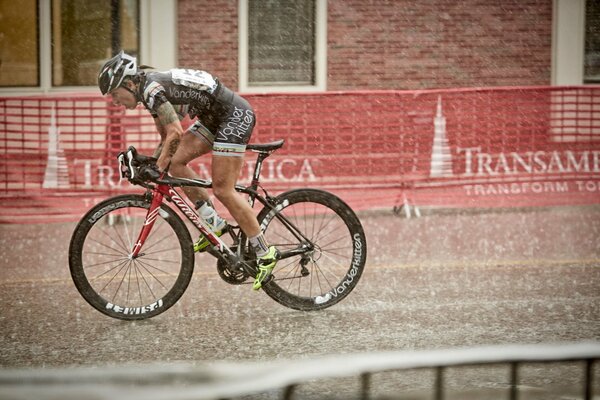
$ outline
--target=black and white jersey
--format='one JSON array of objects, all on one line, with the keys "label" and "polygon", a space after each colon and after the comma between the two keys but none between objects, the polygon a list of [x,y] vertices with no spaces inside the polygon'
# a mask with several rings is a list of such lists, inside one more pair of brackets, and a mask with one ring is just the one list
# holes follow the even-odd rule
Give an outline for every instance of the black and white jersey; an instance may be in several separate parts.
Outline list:
[{"label": "black and white jersey", "polygon": [[209,129],[213,132],[227,113],[227,104],[223,104],[222,97],[217,101],[216,95],[221,85],[217,79],[207,72],[198,70],[184,69],[172,69],[164,72],[152,72],[146,73],[145,80],[140,90],[142,101],[145,107],[149,110],[153,117],[157,117],[157,110],[163,103],[168,102],[172,104],[181,119],[188,115],[192,118],[197,117]]},{"label": "black and white jersey", "polygon": [[[158,115],[157,110],[162,104],[169,102],[182,120],[186,115],[199,119],[188,129],[194,134],[204,139],[213,146],[213,150],[217,155],[238,156],[242,155],[249,140],[256,121],[252,107],[246,100],[223,85],[217,79],[207,72],[198,70],[184,69],[173,69],[163,72],[153,72],[147,73],[141,85],[139,94],[145,106],[156,119]],[[208,135],[204,128],[208,129]]]}]

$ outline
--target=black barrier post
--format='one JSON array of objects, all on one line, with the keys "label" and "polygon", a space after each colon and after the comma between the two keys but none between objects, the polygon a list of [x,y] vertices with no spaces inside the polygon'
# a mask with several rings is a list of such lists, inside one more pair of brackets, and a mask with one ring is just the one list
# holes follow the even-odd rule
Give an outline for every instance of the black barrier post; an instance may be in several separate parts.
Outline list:
[{"label": "black barrier post", "polygon": [[443,379],[444,367],[437,367],[435,370],[435,388],[434,399],[437,400],[443,400],[444,395],[443,390]]},{"label": "black barrier post", "polygon": [[516,362],[510,363],[510,400],[517,400],[518,396],[517,390],[518,378],[518,368],[519,364]]},{"label": "black barrier post", "polygon": [[283,399],[286,400],[291,400],[293,396],[294,391],[296,386],[295,384],[292,384],[285,387],[283,394]]},{"label": "black barrier post", "polygon": [[584,391],[584,399],[587,400],[591,400],[592,398],[592,384],[593,376],[592,371],[593,359],[589,359],[585,360],[585,369],[584,386],[585,384]]},{"label": "black barrier post", "polygon": [[368,400],[369,398],[370,386],[370,382],[371,374],[369,373],[365,373],[361,374],[361,399],[364,400]]}]

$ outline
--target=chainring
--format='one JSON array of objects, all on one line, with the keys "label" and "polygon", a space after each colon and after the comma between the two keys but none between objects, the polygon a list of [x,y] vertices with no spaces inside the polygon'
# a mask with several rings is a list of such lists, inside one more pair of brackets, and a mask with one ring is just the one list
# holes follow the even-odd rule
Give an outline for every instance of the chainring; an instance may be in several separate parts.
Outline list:
[{"label": "chainring", "polygon": [[245,271],[241,270],[236,271],[232,271],[228,266],[223,260],[218,260],[217,264],[217,268],[219,276],[226,282],[233,285],[240,285],[246,282],[249,276]]}]

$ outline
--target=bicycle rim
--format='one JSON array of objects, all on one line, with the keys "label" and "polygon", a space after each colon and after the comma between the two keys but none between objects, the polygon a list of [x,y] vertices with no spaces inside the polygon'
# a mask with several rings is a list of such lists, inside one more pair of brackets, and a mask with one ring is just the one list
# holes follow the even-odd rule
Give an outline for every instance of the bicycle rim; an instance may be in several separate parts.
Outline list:
[{"label": "bicycle rim", "polygon": [[123,319],[144,319],[160,314],[173,305],[185,291],[192,275],[194,259],[191,238],[181,219],[168,207],[162,206],[151,232],[137,258],[130,257],[130,253],[143,225],[149,204],[143,196],[125,195],[110,199],[95,206],[80,222],[73,234],[70,249],[70,269],[74,282],[82,296],[96,309],[111,317]]},{"label": "bicycle rim", "polygon": [[330,307],[344,298],[354,289],[364,269],[366,258],[366,240],[362,226],[353,211],[339,198],[324,191],[312,189],[298,189],[278,196],[276,211],[266,208],[262,210],[258,217],[262,229],[269,244],[275,246],[283,252],[297,248],[302,242],[276,217],[276,213],[281,213],[303,233],[315,247],[308,257],[304,257],[304,265],[301,255],[280,260],[273,271],[274,279],[262,288],[267,294],[281,304],[294,309],[305,310],[316,310]]}]

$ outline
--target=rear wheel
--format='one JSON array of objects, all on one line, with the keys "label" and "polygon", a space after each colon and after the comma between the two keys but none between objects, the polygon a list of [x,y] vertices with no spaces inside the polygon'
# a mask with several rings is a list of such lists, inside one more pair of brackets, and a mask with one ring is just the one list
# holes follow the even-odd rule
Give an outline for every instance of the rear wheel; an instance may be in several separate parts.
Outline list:
[{"label": "rear wheel", "polygon": [[92,208],[81,220],[72,235],[69,252],[69,260],[71,276],[78,290],[87,302],[99,311],[114,318],[129,320],[144,319],[153,317],[165,311],[178,301],[187,288],[193,272],[194,256],[192,241],[188,230],[179,216],[169,207],[162,205],[152,229],[138,257],[130,258],[131,251],[143,225],[150,203],[143,195],[124,195],[108,199]]},{"label": "rear wheel", "polygon": [[[299,310],[318,310],[332,306],[344,298],[354,289],[365,267],[367,246],[364,231],[358,218],[349,206],[336,196],[324,191],[313,189],[298,189],[281,194],[277,197],[275,210],[267,207],[258,214],[258,220],[269,244],[277,247],[280,253],[304,247],[312,249],[304,254],[280,260],[273,271],[273,280],[263,286],[263,290],[271,297],[282,305]],[[305,242],[294,235],[276,215],[283,214],[309,241]]]}]

